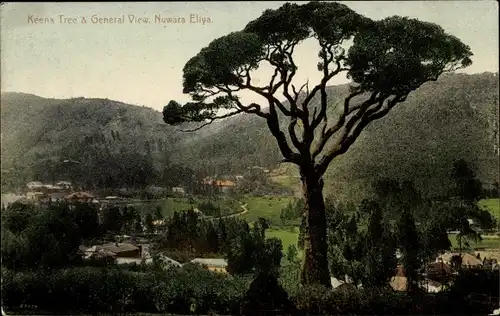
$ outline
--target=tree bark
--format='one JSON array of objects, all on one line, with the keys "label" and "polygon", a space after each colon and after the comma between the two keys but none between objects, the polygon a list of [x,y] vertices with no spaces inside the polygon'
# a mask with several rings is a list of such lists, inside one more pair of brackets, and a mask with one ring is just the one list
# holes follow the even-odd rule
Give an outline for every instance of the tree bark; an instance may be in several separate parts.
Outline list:
[{"label": "tree bark", "polygon": [[301,168],[301,178],[303,186],[304,199],[306,205],[304,213],[306,220],[306,232],[304,240],[304,253],[305,257],[301,272],[301,282],[303,285],[314,284],[321,284],[330,288],[331,284],[327,255],[327,240],[325,206],[323,194],[323,182],[322,177],[317,175],[313,170],[309,169]]}]

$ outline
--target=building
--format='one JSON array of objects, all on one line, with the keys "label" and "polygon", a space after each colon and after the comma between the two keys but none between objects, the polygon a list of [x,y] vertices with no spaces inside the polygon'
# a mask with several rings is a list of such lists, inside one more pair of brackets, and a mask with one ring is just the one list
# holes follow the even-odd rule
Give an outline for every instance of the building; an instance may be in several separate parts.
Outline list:
[{"label": "building", "polygon": [[[394,291],[406,292],[408,289],[408,282],[405,269],[400,265],[396,269],[394,277],[390,280],[390,285]],[[419,288],[429,293],[436,293],[441,291],[444,289],[444,285],[438,281],[427,278],[425,278],[419,282]]]},{"label": "building", "polygon": [[173,186],[172,191],[174,194],[185,195],[185,193],[186,193],[184,188],[182,187],[174,187]]},{"label": "building", "polygon": [[164,254],[160,254],[159,256],[159,260],[163,263],[163,267],[168,269],[168,268],[172,267],[181,268],[182,266],[182,264],[175,260],[163,255]]},{"label": "building", "polygon": [[60,187],[65,190],[71,190],[72,188],[72,183],[68,181],[60,181],[56,183],[56,186]]},{"label": "building", "polygon": [[34,181],[27,183],[27,185],[28,189],[32,190],[36,190],[41,189],[45,186],[44,185],[42,182],[38,181]]},{"label": "building", "polygon": [[87,203],[92,203],[90,202],[94,201],[95,197],[89,193],[85,192],[75,192],[65,196],[64,199],[68,201],[75,201]]},{"label": "building", "polygon": [[126,259],[142,259],[142,248],[129,243],[109,243],[101,245],[95,245],[91,247],[84,250],[82,249],[84,253],[84,258],[88,259],[92,257],[112,257],[116,259],[118,263],[129,263],[126,261],[135,261]]},{"label": "building", "polygon": [[52,193],[49,193],[48,195],[48,199],[52,202],[54,202],[63,201],[65,197],[67,194],[63,192],[56,192]]},{"label": "building", "polygon": [[443,262],[449,264],[453,266],[455,266],[458,264],[457,260],[461,262],[460,266],[465,267],[473,267],[482,266],[483,262],[475,256],[471,254],[467,253],[462,253],[462,256],[458,253],[445,253],[440,257]]},{"label": "building", "polygon": [[158,227],[164,226],[166,223],[164,219],[159,219],[161,220],[155,220],[151,223],[155,226]]},{"label": "building", "polygon": [[228,263],[225,259],[217,258],[196,258],[191,261],[191,263],[192,263],[200,265],[204,267],[210,271],[223,273],[227,273],[227,267]]},{"label": "building", "polygon": [[444,281],[449,280],[452,276],[457,274],[457,272],[448,264],[439,259],[437,260],[439,261],[428,264],[426,268],[427,277],[433,280],[440,281]]},{"label": "building", "polygon": [[35,201],[41,201],[47,198],[47,196],[45,193],[36,191],[35,192],[31,192],[31,191],[26,193],[26,197],[28,200]]},{"label": "building", "polygon": [[407,283],[406,272],[404,268],[400,265],[396,268],[395,274],[391,280],[390,282],[390,286],[396,291],[407,291]]},{"label": "building", "polygon": [[444,290],[444,285],[439,282],[430,279],[426,279],[421,282],[420,287],[428,293],[436,293],[440,292]]},{"label": "building", "polygon": [[42,188],[46,191],[51,192],[61,191],[65,189],[64,188],[60,186],[56,185],[47,184]]}]

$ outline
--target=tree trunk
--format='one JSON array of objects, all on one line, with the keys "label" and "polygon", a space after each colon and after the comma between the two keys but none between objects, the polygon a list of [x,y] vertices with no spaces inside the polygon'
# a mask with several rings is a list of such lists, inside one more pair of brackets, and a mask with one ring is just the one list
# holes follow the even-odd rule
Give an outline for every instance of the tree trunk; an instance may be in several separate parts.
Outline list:
[{"label": "tree trunk", "polygon": [[331,288],[331,283],[327,255],[327,240],[325,207],[323,195],[323,182],[322,178],[317,176],[313,171],[301,170],[301,178],[303,186],[304,198],[306,205],[304,213],[306,220],[306,232],[304,240],[304,254],[305,258],[303,264],[301,274],[301,282],[303,285],[312,284],[321,284]]}]

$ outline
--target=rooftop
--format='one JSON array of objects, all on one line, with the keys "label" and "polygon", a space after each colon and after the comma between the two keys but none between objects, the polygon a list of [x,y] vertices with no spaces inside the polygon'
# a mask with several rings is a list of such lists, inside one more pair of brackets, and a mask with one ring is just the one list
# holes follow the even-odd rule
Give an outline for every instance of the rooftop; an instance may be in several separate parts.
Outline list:
[{"label": "rooftop", "polygon": [[191,261],[193,263],[195,263],[210,266],[223,267],[227,267],[227,260],[220,258],[196,258]]},{"label": "rooftop", "polygon": [[85,192],[75,192],[70,194],[65,197],[67,199],[79,199],[81,198],[90,199],[95,197],[89,193]]}]

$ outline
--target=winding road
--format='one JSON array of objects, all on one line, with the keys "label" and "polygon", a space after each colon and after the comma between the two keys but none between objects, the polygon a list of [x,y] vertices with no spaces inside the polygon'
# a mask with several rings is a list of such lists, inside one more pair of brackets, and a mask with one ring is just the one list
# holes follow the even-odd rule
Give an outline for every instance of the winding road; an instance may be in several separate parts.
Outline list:
[{"label": "winding road", "polygon": [[240,216],[248,212],[247,205],[248,204],[241,204],[240,207],[241,207],[243,211],[241,211],[241,212],[228,215],[226,215],[218,217],[206,217],[206,219],[215,220],[217,220],[222,219],[235,217]]}]

